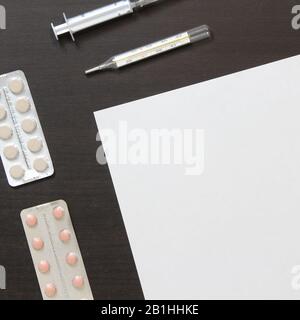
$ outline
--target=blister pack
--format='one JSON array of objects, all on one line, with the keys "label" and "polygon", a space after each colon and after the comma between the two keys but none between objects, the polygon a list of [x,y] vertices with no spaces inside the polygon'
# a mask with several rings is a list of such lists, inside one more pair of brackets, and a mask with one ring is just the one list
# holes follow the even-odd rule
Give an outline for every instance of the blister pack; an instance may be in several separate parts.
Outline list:
[{"label": "blister pack", "polygon": [[66,202],[62,200],[58,200],[53,202],[23,210],[21,213],[21,217],[31,254],[41,291],[44,300],[93,300],[93,297],[83,261],[71,220]]},{"label": "blister pack", "polygon": [[54,170],[53,165],[36,109],[25,75],[22,71],[16,71],[0,76],[0,152],[3,164],[6,174],[10,186],[15,187],[25,184],[48,177],[54,174]]}]

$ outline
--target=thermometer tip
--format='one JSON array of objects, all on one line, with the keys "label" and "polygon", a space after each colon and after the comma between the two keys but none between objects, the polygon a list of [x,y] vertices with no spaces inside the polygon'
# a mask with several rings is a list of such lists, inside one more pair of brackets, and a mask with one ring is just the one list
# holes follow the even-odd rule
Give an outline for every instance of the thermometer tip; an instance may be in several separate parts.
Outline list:
[{"label": "thermometer tip", "polygon": [[88,75],[92,73],[96,72],[100,70],[99,66],[92,68],[85,71],[85,74]]}]

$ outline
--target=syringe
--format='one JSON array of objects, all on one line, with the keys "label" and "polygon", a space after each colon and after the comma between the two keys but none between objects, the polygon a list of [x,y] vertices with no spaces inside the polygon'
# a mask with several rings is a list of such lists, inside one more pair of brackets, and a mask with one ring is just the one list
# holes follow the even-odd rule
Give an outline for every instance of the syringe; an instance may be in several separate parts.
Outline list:
[{"label": "syringe", "polygon": [[205,39],[210,38],[211,34],[208,25],[203,25],[201,26],[165,39],[156,42],[121,54],[112,57],[102,64],[94,68],[85,71],[86,74],[109,69],[117,69],[128,65],[157,55],[177,48],[183,46]]},{"label": "syringe", "polygon": [[65,23],[55,26],[51,23],[52,28],[56,38],[58,41],[58,37],[64,34],[69,33],[75,42],[74,34],[80,31],[88,28],[105,22],[125,15],[133,13],[136,9],[141,8],[152,3],[156,2],[161,0],[122,0],[115,3],[94,10],[72,18],[68,19],[65,13],[63,13]]}]

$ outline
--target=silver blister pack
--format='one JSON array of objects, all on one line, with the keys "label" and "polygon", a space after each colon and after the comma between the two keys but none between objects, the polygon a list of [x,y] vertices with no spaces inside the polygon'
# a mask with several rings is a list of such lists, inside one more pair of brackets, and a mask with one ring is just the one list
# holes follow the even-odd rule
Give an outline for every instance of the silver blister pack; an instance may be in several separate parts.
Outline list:
[{"label": "silver blister pack", "polygon": [[21,71],[16,71],[0,76],[0,152],[3,164],[6,174],[10,186],[15,187],[48,177],[54,174],[54,170],[53,165],[36,109],[25,74]]}]

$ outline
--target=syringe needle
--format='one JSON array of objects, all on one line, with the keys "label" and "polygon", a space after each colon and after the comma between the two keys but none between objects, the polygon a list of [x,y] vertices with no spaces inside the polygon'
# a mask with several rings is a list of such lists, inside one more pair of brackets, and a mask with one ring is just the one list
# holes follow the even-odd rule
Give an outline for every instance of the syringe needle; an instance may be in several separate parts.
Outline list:
[{"label": "syringe needle", "polygon": [[88,70],[84,73],[89,74],[98,71],[110,69],[118,69],[136,62],[158,55],[195,42],[210,38],[211,34],[209,27],[207,25],[203,25],[187,31],[156,42],[121,54],[114,56],[102,64],[94,68]]}]

